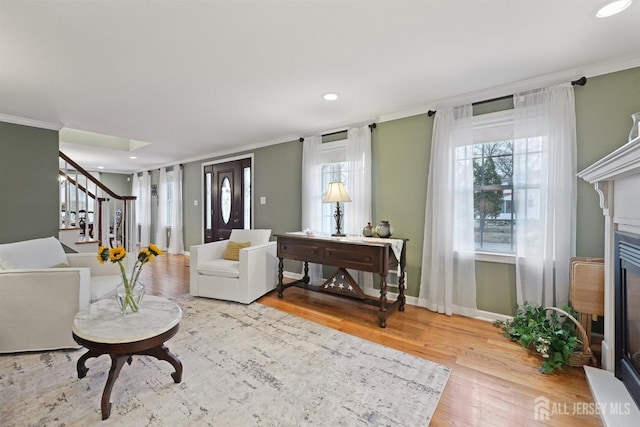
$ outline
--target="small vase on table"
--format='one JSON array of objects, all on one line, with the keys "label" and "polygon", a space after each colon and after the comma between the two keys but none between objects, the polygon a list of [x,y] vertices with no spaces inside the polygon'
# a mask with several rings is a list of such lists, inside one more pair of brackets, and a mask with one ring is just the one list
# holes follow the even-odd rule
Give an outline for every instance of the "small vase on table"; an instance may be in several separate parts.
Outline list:
[{"label": "small vase on table", "polygon": [[393,229],[389,221],[383,220],[377,225],[376,230],[376,234],[381,238],[390,238],[393,233]]},{"label": "small vase on table", "polygon": [[130,314],[138,312],[140,308],[144,295],[145,290],[144,285],[138,281],[132,285],[125,285],[125,283],[121,283],[116,289],[116,298],[122,314]]},{"label": "small vase on table", "polygon": [[374,228],[371,224],[370,222],[364,227],[362,232],[364,237],[372,237],[374,234]]}]

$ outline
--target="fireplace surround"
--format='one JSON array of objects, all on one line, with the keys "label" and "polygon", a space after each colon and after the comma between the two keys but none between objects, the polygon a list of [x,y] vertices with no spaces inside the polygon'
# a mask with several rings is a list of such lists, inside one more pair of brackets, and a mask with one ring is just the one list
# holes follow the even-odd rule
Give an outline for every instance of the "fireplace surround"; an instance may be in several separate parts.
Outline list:
[{"label": "fireplace surround", "polygon": [[640,235],[620,232],[616,231],[614,239],[615,263],[615,328],[616,334],[615,343],[615,377],[621,380],[637,405],[640,406]]},{"label": "fireplace surround", "polygon": [[[626,286],[640,278],[634,275],[640,272],[629,261],[624,261],[624,269],[620,268],[619,252],[616,248],[625,240],[632,245],[640,245],[640,226],[640,138],[639,136],[580,172],[578,176],[594,186],[599,198],[604,217],[604,274],[604,338],[602,344],[602,369],[584,367],[593,397],[599,408],[629,408],[629,412],[625,411],[614,412],[606,410],[599,412],[605,426],[640,426],[640,406],[631,396],[628,389],[634,389],[633,381],[623,383],[619,378],[631,378],[633,373],[631,360],[633,352],[624,364],[622,356],[624,351],[623,336],[629,328],[622,325],[621,321],[616,322],[616,313],[624,307],[616,305],[616,276]],[[625,248],[622,252],[624,257],[631,258],[629,252]],[[620,296],[620,302],[625,297]]]}]

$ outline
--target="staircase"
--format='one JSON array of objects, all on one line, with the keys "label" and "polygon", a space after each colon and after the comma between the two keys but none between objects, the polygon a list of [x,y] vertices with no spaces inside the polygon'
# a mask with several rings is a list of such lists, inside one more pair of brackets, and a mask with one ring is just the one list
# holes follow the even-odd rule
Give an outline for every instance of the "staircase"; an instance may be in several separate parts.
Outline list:
[{"label": "staircase", "polygon": [[106,186],[96,177],[85,170],[62,152],[59,152],[60,163],[59,174],[60,211],[59,218],[59,240],[68,247],[78,252],[96,252],[98,245],[117,246],[122,246],[128,251],[135,247],[137,239],[135,231],[135,196],[119,196]]}]

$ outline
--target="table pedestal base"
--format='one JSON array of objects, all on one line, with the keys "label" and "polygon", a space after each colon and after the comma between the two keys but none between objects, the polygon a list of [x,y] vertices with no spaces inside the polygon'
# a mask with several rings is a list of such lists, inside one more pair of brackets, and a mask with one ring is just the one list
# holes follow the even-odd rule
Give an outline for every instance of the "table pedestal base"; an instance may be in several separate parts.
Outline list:
[{"label": "table pedestal base", "polygon": [[111,366],[101,400],[101,405],[102,419],[105,420],[110,416],[111,404],[109,400],[113,386],[121,370],[125,363],[132,364],[132,355],[145,355],[152,356],[159,360],[164,360],[170,363],[174,367],[175,371],[171,375],[175,383],[181,383],[183,367],[179,359],[164,346],[164,342],[173,336],[178,331],[178,324],[175,327],[163,334],[146,340],[129,343],[109,344],[92,342],[78,337],[74,334],[74,339],[80,344],[86,347],[89,350],[78,359],[77,366],[78,378],[84,378],[89,370],[84,363],[90,358],[96,358],[104,354],[108,354],[111,359]]}]

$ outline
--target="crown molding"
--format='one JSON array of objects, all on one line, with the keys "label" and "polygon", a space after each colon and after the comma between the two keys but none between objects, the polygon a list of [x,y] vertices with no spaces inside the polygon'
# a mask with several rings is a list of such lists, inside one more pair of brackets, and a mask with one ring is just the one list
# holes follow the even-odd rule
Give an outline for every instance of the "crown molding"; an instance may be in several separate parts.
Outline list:
[{"label": "crown molding", "polygon": [[149,170],[158,169],[164,167],[174,166],[177,164],[183,164],[207,160],[215,160],[219,158],[240,153],[249,152],[261,148],[273,145],[289,142],[296,140],[298,137],[293,137],[290,139],[276,139],[260,143],[248,144],[205,154],[180,160],[172,161],[169,163],[165,163],[139,169],[130,173],[137,173]]},{"label": "crown molding", "polygon": [[0,121],[8,123],[22,125],[32,127],[41,128],[50,130],[59,131],[63,128],[62,124],[53,123],[32,119],[15,116],[0,114]]},{"label": "crown molding", "polygon": [[611,62],[595,64],[583,67],[578,67],[530,79],[510,83],[452,97],[443,99],[434,100],[417,107],[399,112],[379,116],[379,122],[385,122],[422,114],[426,114],[427,111],[448,106],[454,106],[481,101],[520,92],[569,82],[582,76],[589,78],[634,68],[640,67],[640,55]]},{"label": "crown molding", "polygon": [[299,134],[292,134],[258,143],[250,143],[218,151],[179,160],[168,163],[156,165],[152,167],[137,170],[135,173],[174,165],[178,163],[184,164],[206,160],[215,160],[227,156],[247,152],[247,153],[260,148],[291,142],[298,141],[300,137],[306,137],[330,133],[360,126],[364,126],[377,121],[376,119],[370,119],[368,120],[360,121],[330,128],[317,128],[313,130],[306,131]]}]

